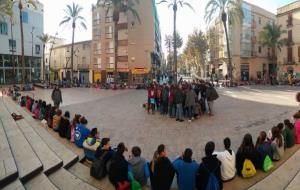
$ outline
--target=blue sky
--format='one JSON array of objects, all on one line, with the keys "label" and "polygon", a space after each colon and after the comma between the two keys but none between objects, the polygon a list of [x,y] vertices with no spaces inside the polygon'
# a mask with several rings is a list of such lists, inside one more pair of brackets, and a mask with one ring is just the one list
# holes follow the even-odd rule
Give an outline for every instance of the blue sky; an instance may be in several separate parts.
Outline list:
[{"label": "blue sky", "polygon": [[[71,41],[71,27],[59,27],[59,23],[62,19],[64,15],[63,9],[65,8],[67,4],[71,4],[73,2],[80,4],[84,8],[83,15],[86,18],[88,29],[87,31],[81,30],[76,31],[75,41],[90,40],[92,32],[91,31],[91,5],[97,1],[95,0],[38,0],[43,3],[45,12],[44,16],[45,28],[45,32],[54,35],[57,31],[60,37],[67,39],[67,43]],[[178,13],[178,19],[177,24],[179,33],[183,38],[185,43],[186,42],[188,35],[193,32],[194,29],[206,30],[206,25],[203,18],[205,6],[208,0],[186,0],[194,7],[195,11],[194,12],[187,8],[183,9],[179,8]],[[161,24],[161,30],[163,39],[166,34],[171,34],[173,26],[172,21],[172,13],[171,9],[168,9],[166,4],[159,4],[158,7],[158,11]],[[275,14],[278,7],[285,5],[296,0],[247,0],[247,2],[257,5]],[[147,0],[139,0],[142,2]]]}]

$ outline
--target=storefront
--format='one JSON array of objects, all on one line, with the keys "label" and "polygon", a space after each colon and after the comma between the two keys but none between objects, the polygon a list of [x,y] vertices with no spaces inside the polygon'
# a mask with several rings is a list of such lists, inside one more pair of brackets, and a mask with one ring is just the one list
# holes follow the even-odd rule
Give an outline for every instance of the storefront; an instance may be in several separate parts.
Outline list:
[{"label": "storefront", "polygon": [[137,85],[138,84],[143,84],[149,77],[149,73],[150,69],[146,68],[134,68],[132,71],[132,80],[133,84]]},{"label": "storefront", "polygon": [[93,81],[94,83],[101,82],[101,71],[93,71]]}]

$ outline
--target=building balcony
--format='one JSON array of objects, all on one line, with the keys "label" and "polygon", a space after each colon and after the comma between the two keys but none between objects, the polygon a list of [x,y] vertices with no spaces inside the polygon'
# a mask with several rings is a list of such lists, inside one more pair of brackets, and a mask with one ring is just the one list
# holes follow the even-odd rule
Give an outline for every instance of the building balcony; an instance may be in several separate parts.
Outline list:
[{"label": "building balcony", "polygon": [[258,51],[251,51],[251,55],[252,57],[256,57],[258,53],[256,52]]},{"label": "building balcony", "polygon": [[94,64],[93,67],[94,70],[100,70],[101,68],[101,64]]},{"label": "building balcony", "polygon": [[113,33],[106,33],[106,39],[112,39],[113,37]]},{"label": "building balcony", "polygon": [[117,61],[120,62],[128,62],[128,56],[118,56]]},{"label": "building balcony", "polygon": [[78,64],[77,67],[78,70],[84,70],[89,69],[90,65],[88,64]]},{"label": "building balcony", "polygon": [[293,46],[295,44],[292,39],[288,39],[287,42],[287,46]]},{"label": "building balcony", "polygon": [[122,24],[118,24],[117,27],[118,30],[123,30],[128,29],[128,23],[120,23]]},{"label": "building balcony", "polygon": [[106,53],[111,54],[115,53],[114,52],[114,48],[107,48],[106,51]]},{"label": "building balcony", "polygon": [[290,58],[286,57],[283,59],[283,63],[289,65],[291,65],[296,64],[295,57],[288,57]]},{"label": "building balcony", "polygon": [[113,22],[113,17],[111,16],[107,16],[105,19],[106,24],[107,23],[109,23]]}]

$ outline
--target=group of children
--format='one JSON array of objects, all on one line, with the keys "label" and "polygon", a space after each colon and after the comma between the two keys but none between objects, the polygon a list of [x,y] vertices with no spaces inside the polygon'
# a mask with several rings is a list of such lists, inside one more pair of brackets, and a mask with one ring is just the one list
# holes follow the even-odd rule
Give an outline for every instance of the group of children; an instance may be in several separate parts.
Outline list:
[{"label": "group of children", "polygon": [[178,156],[172,163],[167,156],[166,145],[160,144],[154,154],[153,159],[149,162],[141,156],[142,151],[140,147],[136,146],[132,148],[130,157],[127,160],[124,155],[127,149],[124,143],[120,143],[115,149],[111,148],[109,138],[102,138],[100,142],[99,134],[96,128],[91,130],[87,128],[87,121],[85,117],[77,115],[70,122],[70,114],[67,110],[63,116],[61,110],[41,100],[35,100],[27,96],[23,96],[19,100],[20,105],[26,108],[34,114],[34,118],[40,120],[49,127],[58,132],[61,137],[66,138],[75,143],[79,147],[83,148],[87,159],[92,161],[91,175],[98,179],[103,179],[107,174],[111,183],[118,189],[130,189],[134,183],[137,190],[146,185],[150,177],[150,185],[153,190],[170,189],[175,173],[177,177],[178,188],[183,190],[204,189],[222,189],[224,182],[232,180],[238,175],[244,178],[248,178],[254,176],[257,170],[270,171],[273,166],[273,162],[279,161],[284,155],[285,150],[294,146],[295,143],[300,144],[300,111],[294,114],[295,123],[294,124],[287,120],[275,126],[268,132],[262,131],[259,135],[255,144],[254,143],[252,137],[249,133],[245,135],[241,144],[236,153],[231,148],[231,141],[228,137],[224,139],[224,151],[218,152],[215,151],[215,143],[211,141],[206,144],[205,149],[205,156],[200,164],[192,158],[193,152],[190,148],[185,149],[182,155]]}]

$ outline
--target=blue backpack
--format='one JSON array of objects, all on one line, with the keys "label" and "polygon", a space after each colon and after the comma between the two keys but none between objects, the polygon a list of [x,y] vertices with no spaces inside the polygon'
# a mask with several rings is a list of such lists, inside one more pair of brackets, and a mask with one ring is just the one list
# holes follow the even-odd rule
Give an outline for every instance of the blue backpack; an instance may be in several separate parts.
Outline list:
[{"label": "blue backpack", "polygon": [[207,184],[205,188],[205,190],[220,190],[219,182],[214,173],[217,169],[217,168],[212,171],[209,171],[207,167],[204,166],[206,165],[202,164],[203,168],[206,168],[204,169],[208,172],[209,176]]}]

